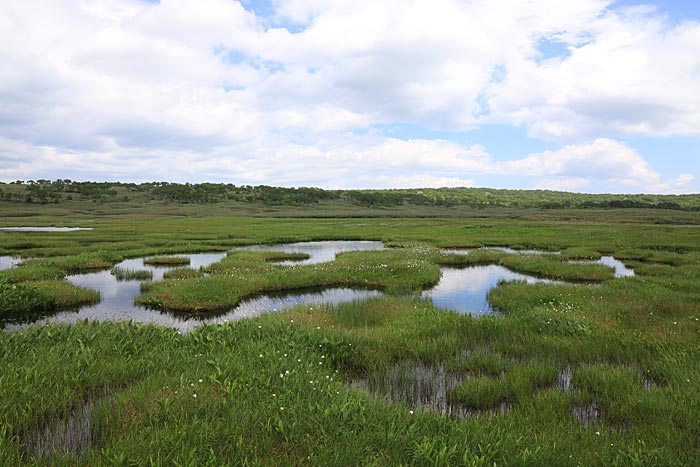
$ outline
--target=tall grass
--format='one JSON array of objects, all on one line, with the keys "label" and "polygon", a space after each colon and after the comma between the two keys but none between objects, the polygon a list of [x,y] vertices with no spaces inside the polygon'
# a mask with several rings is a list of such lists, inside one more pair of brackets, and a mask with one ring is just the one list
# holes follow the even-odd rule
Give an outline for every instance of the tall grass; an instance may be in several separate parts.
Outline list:
[{"label": "tall grass", "polygon": [[[212,465],[252,462],[267,465],[425,464],[478,465],[518,462],[525,465],[621,465],[637,456],[645,464],[692,465],[697,455],[693,429],[699,409],[693,396],[700,373],[697,348],[680,357],[671,338],[654,344],[620,334],[613,340],[603,328],[585,337],[564,335],[556,339],[515,316],[498,319],[478,319],[436,310],[427,302],[386,298],[319,309],[298,308],[282,315],[271,315],[223,326],[205,326],[186,336],[167,329],[121,323],[54,325],[0,335],[3,362],[0,391],[0,417],[3,465],[111,465],[118,463],[143,464],[157,456],[157,463]],[[88,440],[74,452],[44,457],[32,449],[34,434],[78,412],[87,406],[92,420]],[[475,410],[460,420],[423,409],[410,394],[441,393],[429,377],[418,380],[411,372],[391,373],[393,365],[422,361],[425,376],[459,372],[463,381],[447,393],[450,400]],[[640,372],[651,362],[664,362],[670,384],[647,390]],[[375,397],[347,383],[364,375],[389,381],[387,396]],[[600,406],[600,416],[585,429],[574,411],[587,403]],[[574,366],[571,388],[567,393],[556,385],[557,373],[568,365]],[[626,350],[613,355],[599,349],[606,344]],[[58,439],[52,445],[60,450],[65,442]],[[444,346],[430,344],[441,335]],[[31,341],[32,352],[22,350]]]},{"label": "tall grass", "polygon": [[135,270],[118,267],[113,267],[110,272],[110,273],[116,277],[116,279],[121,281],[128,280],[148,280],[152,279],[153,275],[152,271],[144,270]]}]

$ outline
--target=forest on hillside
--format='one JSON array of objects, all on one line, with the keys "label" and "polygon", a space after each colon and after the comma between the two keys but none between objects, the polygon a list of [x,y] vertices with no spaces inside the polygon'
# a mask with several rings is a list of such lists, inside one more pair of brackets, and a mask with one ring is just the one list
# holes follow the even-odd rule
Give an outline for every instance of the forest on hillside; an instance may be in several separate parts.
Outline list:
[{"label": "forest on hillside", "polygon": [[193,204],[232,202],[255,203],[272,206],[295,205],[313,205],[326,202],[340,201],[364,207],[389,207],[406,205],[451,207],[458,206],[480,209],[499,207],[553,209],[615,208],[660,209],[691,211],[700,211],[700,194],[667,195],[649,194],[589,194],[542,190],[517,190],[465,187],[445,188],[359,190],[327,190],[311,187],[286,188],[261,185],[257,186],[216,183],[177,183],[163,182],[135,183],[58,180],[19,180],[9,183],[0,183],[0,201],[16,203],[54,204],[75,200],[86,200],[100,203],[121,202],[155,202]]}]

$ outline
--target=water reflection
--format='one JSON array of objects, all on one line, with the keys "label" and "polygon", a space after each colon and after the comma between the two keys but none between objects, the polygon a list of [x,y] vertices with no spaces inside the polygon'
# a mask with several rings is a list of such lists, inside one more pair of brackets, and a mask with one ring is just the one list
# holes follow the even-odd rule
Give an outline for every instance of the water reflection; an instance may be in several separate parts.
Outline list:
[{"label": "water reflection", "polygon": [[626,267],[624,263],[618,260],[611,256],[602,256],[599,260],[589,261],[569,261],[573,264],[602,264],[609,267],[614,268],[614,277],[631,277],[635,275],[634,270]]},{"label": "water reflection", "polygon": [[456,268],[442,267],[440,280],[435,287],[422,293],[421,297],[430,298],[437,307],[457,311],[462,313],[481,314],[491,313],[494,311],[490,306],[487,300],[488,291],[502,281],[525,281],[530,284],[537,283],[555,283],[556,281],[548,280],[513,272],[502,266],[493,265],[475,266],[463,268]]},{"label": "water reflection", "polygon": [[0,270],[10,269],[11,268],[21,263],[22,259],[18,257],[4,256],[0,256]]},{"label": "water reflection", "polygon": [[[261,296],[242,302],[231,311],[216,315],[199,315],[195,317],[151,310],[134,304],[133,300],[140,292],[140,280],[118,281],[108,270],[91,273],[67,276],[67,280],[78,286],[99,291],[103,299],[98,304],[82,307],[76,311],[60,312],[38,322],[75,322],[83,319],[102,321],[133,321],[171,327],[187,332],[204,323],[221,323],[283,310],[299,305],[314,306],[364,300],[381,295],[381,292],[343,288],[317,290],[291,291],[287,293]],[[435,287],[421,293],[422,297],[431,299],[438,308],[453,310],[463,313],[484,314],[494,312],[487,300],[488,291],[502,281],[525,281],[529,283],[552,283],[557,281],[542,279],[511,271],[499,265],[488,265],[463,268],[442,267],[441,278]],[[261,245],[242,248],[255,251],[268,250],[307,253],[311,258],[302,262],[284,262],[280,264],[311,264],[334,260],[336,254],[343,251],[370,250],[380,250],[384,248],[382,242],[360,241],[330,241],[273,245]],[[147,270],[153,272],[153,280],[160,280],[170,267],[157,267],[144,264],[144,258],[126,260],[115,266],[129,270]],[[224,258],[226,253],[205,253],[201,254],[181,255],[190,258],[190,267],[196,269],[210,265]],[[16,329],[27,325],[6,324],[6,329]]]},{"label": "water reflection", "polygon": [[[323,304],[336,304],[362,300],[381,295],[378,291],[359,290],[344,288],[320,289],[297,291],[281,294],[269,294],[243,301],[231,311],[222,314],[193,316],[150,310],[142,306],[134,304],[134,299],[140,292],[140,280],[125,280],[119,281],[108,271],[98,271],[93,273],[70,275],[66,279],[75,285],[99,291],[102,299],[99,303],[82,307],[77,310],[64,311],[33,322],[43,324],[48,322],[67,323],[74,323],[81,320],[102,321],[129,321],[171,327],[187,332],[204,323],[224,323],[258,315],[268,312],[281,311],[302,304],[308,306],[317,306]],[[366,249],[379,250],[385,246],[380,242],[354,241],[332,241],[248,247],[244,249],[308,253],[312,257],[302,262],[291,262],[291,264],[311,264],[333,260],[336,254],[343,251],[353,251]],[[153,272],[153,280],[161,280],[165,272],[173,268],[168,266],[160,267],[144,264],[144,258],[122,260],[116,267],[129,270],[147,270]],[[208,266],[224,258],[227,253],[205,253],[201,254],[178,255],[190,258],[190,267],[196,269]],[[15,330],[26,326],[30,323],[15,324],[6,323],[5,330]]]},{"label": "water reflection", "polygon": [[0,227],[0,231],[15,232],[67,232],[89,230],[93,230],[92,228],[70,227]]},{"label": "water reflection", "polygon": [[286,261],[278,262],[275,264],[288,265],[298,265],[315,264],[324,262],[333,261],[338,253],[352,251],[375,251],[384,249],[384,244],[379,241],[319,241],[315,242],[301,242],[284,244],[268,245],[256,245],[236,248],[233,250],[264,251],[282,251],[288,253],[304,253],[310,256],[308,259],[301,261]]},{"label": "water reflection", "polygon": [[[99,291],[101,295],[101,301],[96,304],[81,307],[77,310],[63,311],[35,322],[43,324],[48,322],[65,323],[74,323],[80,320],[109,321],[130,321],[172,327],[184,330],[190,330],[200,323],[195,323],[185,317],[150,310],[133,303],[134,299],[140,292],[140,280],[129,280],[119,281],[108,271],[98,271],[93,273],[70,275],[66,277],[68,281],[77,286]],[[125,260],[116,265],[123,269],[152,271],[154,279],[162,279],[164,272],[172,268],[160,268],[143,264],[143,258]],[[207,266],[222,259],[227,253],[204,253],[200,254],[180,255],[190,258],[190,265],[195,268],[202,266]],[[13,330],[25,327],[29,323],[17,324],[6,323],[5,330]]]},{"label": "water reflection", "polygon": [[347,288],[331,288],[329,289],[311,289],[300,292],[282,293],[273,295],[269,294],[243,301],[230,312],[218,317],[206,321],[210,323],[223,323],[256,316],[264,313],[275,312],[292,308],[299,305],[313,306],[346,303],[356,301],[362,301],[383,295],[378,291],[351,289]]},{"label": "water reflection", "polygon": [[[152,272],[153,276],[153,280],[161,280],[165,272],[174,268],[173,266],[157,266],[144,264],[145,258],[138,258],[134,259],[126,259],[115,266],[123,269],[140,271],[144,270]],[[199,254],[175,255],[177,256],[186,257],[190,259],[189,267],[193,269],[197,270],[201,267],[205,267],[220,261],[226,257],[226,253],[202,253]],[[72,276],[76,278],[81,276]]]}]

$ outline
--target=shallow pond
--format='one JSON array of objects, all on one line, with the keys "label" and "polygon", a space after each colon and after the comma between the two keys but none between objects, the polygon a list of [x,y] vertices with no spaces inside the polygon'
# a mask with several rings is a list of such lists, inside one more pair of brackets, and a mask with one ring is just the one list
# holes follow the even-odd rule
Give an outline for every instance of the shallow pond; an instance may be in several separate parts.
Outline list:
[{"label": "shallow pond", "polygon": [[[115,266],[126,270],[145,271],[150,271],[153,275],[151,280],[161,280],[165,272],[179,266],[156,266],[143,263],[146,258],[126,259]],[[167,255],[166,256],[186,257],[191,261],[187,267],[197,270],[201,267],[205,267],[220,261],[226,257],[226,252],[220,253],[183,254]],[[69,276],[69,280],[75,284],[90,288],[94,288],[78,283],[82,277],[90,274],[83,274],[81,275]]]},{"label": "shallow pond", "polygon": [[11,268],[17,265],[22,262],[22,259],[18,257],[4,256],[0,256],[0,270],[10,269]]},{"label": "shallow pond", "polygon": [[[118,281],[108,270],[67,276],[67,280],[78,286],[99,291],[103,299],[97,304],[81,307],[77,310],[63,311],[35,322],[44,324],[48,322],[73,323],[84,319],[99,321],[131,321],[170,327],[187,332],[204,323],[224,323],[258,315],[263,313],[279,311],[299,305],[317,306],[323,304],[337,304],[379,296],[380,292],[374,291],[337,288],[296,291],[284,294],[271,294],[245,300],[228,313],[195,317],[153,310],[134,304],[133,300],[140,292],[141,281],[135,280]],[[297,244],[244,247],[250,250],[300,252],[309,254],[310,258],[300,262],[279,262],[278,264],[311,264],[334,260],[336,254],[345,251],[368,250],[380,250],[385,246],[380,242],[350,241],[334,242],[310,242],[306,244]],[[152,272],[154,280],[161,280],[164,273],[174,267],[163,267],[144,264],[144,258],[126,259],[115,266],[123,269],[140,271],[145,270]],[[227,253],[204,253],[202,254],[183,254],[173,255],[190,258],[190,268],[199,269],[219,261],[225,257]],[[6,323],[5,330],[14,330],[27,326],[27,323],[20,324]]]},{"label": "shallow pond", "polygon": [[317,242],[301,242],[284,244],[268,245],[256,245],[236,248],[233,250],[266,251],[281,251],[289,253],[302,253],[310,255],[308,259],[300,261],[282,261],[276,263],[283,265],[297,265],[316,264],[324,262],[333,261],[338,253],[353,251],[375,251],[384,249],[384,244],[379,241],[319,241]]},{"label": "shallow pond", "polygon": [[625,265],[622,261],[618,260],[611,256],[602,256],[599,260],[589,261],[571,261],[571,263],[576,264],[602,264],[613,268],[615,277],[631,277],[635,275],[634,270],[627,267]]},{"label": "shallow pond", "polygon": [[537,283],[555,283],[556,281],[538,278],[519,273],[513,272],[502,266],[493,265],[458,268],[442,267],[440,280],[436,286],[429,290],[422,292],[421,297],[430,298],[437,307],[445,309],[455,310],[462,313],[481,314],[492,313],[493,309],[489,305],[487,298],[488,291],[497,286],[500,281],[525,281],[530,284]]},{"label": "shallow pond", "polygon": [[93,230],[92,228],[70,227],[0,227],[0,231],[15,232],[67,232],[87,230]]},{"label": "shallow pond", "polygon": [[504,401],[491,408],[483,410],[466,407],[461,403],[451,400],[450,393],[468,377],[455,372],[447,371],[442,363],[438,365],[408,362],[395,365],[384,371],[380,371],[368,374],[365,378],[351,381],[350,386],[391,402],[401,404],[413,411],[429,411],[457,418],[469,418],[480,414],[503,415],[512,409],[511,405]]},{"label": "shallow pond", "polygon": [[[131,321],[171,327],[187,332],[204,323],[224,323],[258,315],[263,313],[281,311],[298,305],[315,306],[365,300],[370,297],[382,296],[382,292],[343,288],[307,290],[264,295],[244,301],[226,314],[191,316],[151,310],[133,303],[134,298],[139,294],[141,281],[137,280],[118,281],[108,270],[91,273],[67,276],[67,280],[76,285],[99,291],[103,297],[100,303],[70,311],[60,312],[37,322],[75,322],[83,319],[102,321]],[[530,283],[552,283],[553,281],[513,272],[501,266],[493,265],[462,268],[442,268],[441,278],[436,286],[421,293],[421,297],[432,300],[437,307],[465,313],[482,314],[494,312],[487,301],[488,291],[500,282],[521,280]],[[243,247],[248,250],[298,252],[309,254],[310,258],[300,262],[281,262],[277,264],[311,264],[333,260],[336,254],[344,251],[369,250],[379,250],[385,248],[381,242],[350,241],[331,241]],[[170,267],[157,267],[144,264],[144,258],[126,260],[116,265],[121,268],[135,271],[145,270],[153,272],[153,280],[160,280]],[[227,253],[205,253],[201,254],[179,255],[190,259],[190,267],[197,269],[220,261]],[[17,329],[28,324],[5,324],[8,330]]]}]

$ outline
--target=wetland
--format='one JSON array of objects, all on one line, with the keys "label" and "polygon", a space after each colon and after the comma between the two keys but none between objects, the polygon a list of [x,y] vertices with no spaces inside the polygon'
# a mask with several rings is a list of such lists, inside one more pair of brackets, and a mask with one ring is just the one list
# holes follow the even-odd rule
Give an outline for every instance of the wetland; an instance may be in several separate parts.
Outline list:
[{"label": "wetland", "polygon": [[33,221],[37,225],[87,225],[92,231],[0,231],[0,313],[6,329],[0,333],[0,465],[516,465],[693,465],[700,454],[698,432],[700,376],[700,248],[696,225],[675,222],[674,213],[660,213],[656,223],[640,222],[636,211],[618,222],[602,211],[594,222],[489,218],[347,218],[124,216],[89,219],[44,216]]}]

